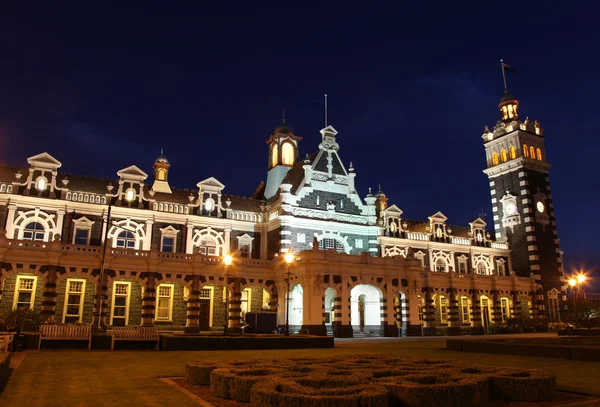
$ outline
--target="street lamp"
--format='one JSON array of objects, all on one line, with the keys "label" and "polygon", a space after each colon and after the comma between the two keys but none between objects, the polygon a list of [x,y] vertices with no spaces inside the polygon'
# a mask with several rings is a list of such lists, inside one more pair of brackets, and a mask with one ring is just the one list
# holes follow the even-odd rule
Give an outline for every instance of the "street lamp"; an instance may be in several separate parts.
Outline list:
[{"label": "street lamp", "polygon": [[575,327],[577,327],[577,305],[576,301],[577,293],[576,288],[575,288],[578,282],[575,278],[571,278],[570,280],[569,278],[569,284],[571,287],[573,295],[574,311],[574,319]]},{"label": "street lamp", "polygon": [[225,266],[225,270],[224,274],[226,279],[225,284],[225,312],[224,333],[225,337],[228,333],[229,307],[229,293],[228,289],[229,279],[228,267],[232,264],[233,258],[230,254],[226,254],[223,258],[223,262]]},{"label": "street lamp", "polygon": [[[569,284],[574,291],[574,301],[575,323],[576,328],[577,326],[577,298],[579,293],[580,287],[583,291],[584,305],[584,312],[587,313],[587,305],[585,295],[584,283],[586,279],[585,274],[581,273],[574,277],[569,280]],[[588,323],[591,329],[591,325],[588,318]],[[586,318],[587,320],[587,315],[583,314]]]},{"label": "street lamp", "polygon": [[290,266],[294,259],[294,255],[289,248],[288,251],[284,256],[285,261],[287,265],[287,276],[286,280],[287,284],[287,292],[286,311],[285,334],[285,336],[289,336],[289,306],[291,293],[290,290],[290,274],[291,276]]}]

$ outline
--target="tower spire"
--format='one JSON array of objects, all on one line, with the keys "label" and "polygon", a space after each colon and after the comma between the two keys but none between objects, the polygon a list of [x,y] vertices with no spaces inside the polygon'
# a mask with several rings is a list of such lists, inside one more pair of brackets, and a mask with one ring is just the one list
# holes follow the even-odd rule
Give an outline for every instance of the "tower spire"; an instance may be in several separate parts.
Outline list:
[{"label": "tower spire", "polygon": [[328,113],[327,98],[327,94],[325,94],[324,97],[325,105],[324,103],[325,111],[325,129],[328,125]]},{"label": "tower spire", "polygon": [[282,122],[284,125],[286,121],[285,116],[285,109],[282,109]]}]

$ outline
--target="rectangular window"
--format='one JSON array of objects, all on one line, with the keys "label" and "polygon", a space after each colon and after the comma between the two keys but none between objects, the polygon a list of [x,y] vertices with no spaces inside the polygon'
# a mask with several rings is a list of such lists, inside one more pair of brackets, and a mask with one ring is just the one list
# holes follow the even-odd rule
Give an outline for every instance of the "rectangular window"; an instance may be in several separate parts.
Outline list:
[{"label": "rectangular window", "polygon": [[459,264],[459,273],[465,274],[467,269],[467,267],[466,262],[462,261],[460,261]]},{"label": "rectangular window", "polygon": [[509,311],[510,313],[509,306],[509,302],[508,298],[501,298],[501,306],[502,322],[505,322],[509,317]]},{"label": "rectangular window", "polygon": [[241,258],[250,258],[250,245],[246,243],[242,243],[239,248]]},{"label": "rectangular window", "polygon": [[447,323],[447,299],[444,297],[440,297],[440,322],[443,323]]},{"label": "rectangular window", "polygon": [[79,245],[89,245],[90,237],[90,230],[91,229],[87,228],[76,227],[75,230],[74,235],[74,239],[73,243]]},{"label": "rectangular window", "polygon": [[161,251],[171,253],[175,251],[175,241],[174,237],[163,237],[162,240],[161,247]]},{"label": "rectangular window", "polygon": [[172,313],[173,297],[174,285],[170,284],[162,284],[158,286],[157,292],[156,307],[156,312],[155,319],[158,321],[172,321]]},{"label": "rectangular window", "polygon": [[468,304],[468,300],[466,297],[462,297],[461,300],[462,322],[465,323],[469,323],[470,321],[469,309]]},{"label": "rectangular window", "polygon": [[242,317],[243,319],[246,313],[251,311],[251,288],[247,288],[242,291],[241,305],[241,309]]},{"label": "rectangular window", "polygon": [[212,290],[210,289],[201,289],[200,291],[199,298],[202,299],[211,299],[211,294]]},{"label": "rectangular window", "polygon": [[503,262],[499,262],[497,263],[497,267],[498,275],[501,276],[505,276],[506,274],[505,269],[505,265]]},{"label": "rectangular window", "polygon": [[35,296],[36,285],[37,281],[37,277],[31,277],[17,276],[16,286],[14,299],[13,304],[13,309],[33,309]]},{"label": "rectangular window", "polygon": [[126,326],[128,322],[129,305],[131,284],[130,282],[114,282],[113,289],[111,319],[112,326]]},{"label": "rectangular window", "polygon": [[85,289],[85,285],[86,281],[83,279],[68,279],[66,284],[65,301],[63,315],[63,322],[68,323],[81,322],[83,312],[83,304]]}]

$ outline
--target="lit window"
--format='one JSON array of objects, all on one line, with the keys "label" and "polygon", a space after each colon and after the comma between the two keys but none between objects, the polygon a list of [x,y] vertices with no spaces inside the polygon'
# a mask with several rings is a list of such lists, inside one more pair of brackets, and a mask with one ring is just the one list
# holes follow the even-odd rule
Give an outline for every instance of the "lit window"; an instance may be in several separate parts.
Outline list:
[{"label": "lit window", "polygon": [[446,270],[446,264],[443,259],[438,259],[435,264],[435,271],[441,272],[445,272]]},{"label": "lit window", "polygon": [[500,154],[501,158],[502,163],[507,161],[507,155],[506,150],[502,149]]},{"label": "lit window", "polygon": [[136,240],[135,236],[132,232],[126,231],[122,231],[118,236],[116,242],[116,247],[121,248],[131,249],[135,249],[136,245]]},{"label": "lit window", "polygon": [[343,252],[344,248],[343,244],[339,241],[335,239],[331,238],[324,238],[319,241],[319,245],[320,249],[331,250],[329,249],[334,249],[339,252]]},{"label": "lit window", "polygon": [[506,274],[505,263],[502,261],[498,261],[497,264],[497,272],[499,276],[505,276]]},{"label": "lit window", "polygon": [[493,165],[498,165],[499,163],[498,155],[497,153],[493,153],[492,156],[492,161]]},{"label": "lit window", "polygon": [[276,142],[272,144],[271,149],[271,166],[273,167],[277,166],[278,162],[278,146]]},{"label": "lit window", "polygon": [[477,274],[486,275],[487,273],[487,269],[484,263],[483,262],[479,262],[477,265]]},{"label": "lit window", "polygon": [[469,323],[470,319],[468,302],[468,298],[466,297],[462,297],[461,300],[461,310],[462,322],[465,323]]},{"label": "lit window", "polygon": [[536,149],[537,155],[537,159],[541,161],[542,160],[542,156],[541,149],[539,148]]},{"label": "lit window", "polygon": [[33,309],[34,304],[35,294],[37,279],[36,277],[29,277],[17,276],[14,299],[13,304],[13,309]]},{"label": "lit window", "polygon": [[467,270],[467,266],[466,261],[462,260],[458,263],[459,268],[458,266],[459,273],[466,274]]},{"label": "lit window", "polygon": [[242,319],[244,319],[247,312],[251,312],[251,299],[252,297],[250,288],[247,288],[242,291],[241,304],[240,309],[241,307],[241,315]]},{"label": "lit window", "polygon": [[508,319],[510,310],[509,309],[509,302],[508,298],[501,298],[501,308],[502,322],[504,322]]},{"label": "lit window", "polygon": [[204,207],[207,212],[211,212],[214,208],[215,207],[215,203],[213,199],[211,198],[207,198],[204,204]]},{"label": "lit window", "polygon": [[129,302],[129,295],[131,286],[131,282],[114,282],[113,289],[111,319],[111,324],[114,326],[125,326],[128,324]]},{"label": "lit window", "polygon": [[439,226],[436,230],[436,235],[438,238],[442,238],[443,234],[442,228],[440,227]]},{"label": "lit window", "polygon": [[174,237],[168,237],[166,236],[162,238],[161,249],[162,252],[166,252],[170,253],[176,251],[174,250],[175,246],[175,241]]},{"label": "lit window", "polygon": [[74,244],[81,245],[89,245],[90,237],[90,228],[79,227],[75,227],[74,240],[73,239]]},{"label": "lit window", "polygon": [[85,289],[85,285],[86,281],[82,279],[67,279],[65,301],[64,307],[63,322],[68,323],[81,322],[83,313],[83,304]]},{"label": "lit window", "polygon": [[292,144],[288,142],[282,144],[282,164],[287,165],[293,165],[294,161],[294,148]]},{"label": "lit window", "polygon": [[523,154],[526,159],[529,156],[528,147],[526,144],[523,144]]},{"label": "lit window", "polygon": [[447,301],[446,297],[442,296],[440,296],[440,322],[443,323],[447,323],[448,313]]},{"label": "lit window", "polygon": [[516,157],[516,151],[514,146],[510,146],[509,149],[509,153],[510,159],[515,159]]},{"label": "lit window", "polygon": [[45,228],[40,223],[36,222],[30,222],[25,228],[23,234],[23,239],[26,240],[40,241],[44,241],[45,235]]},{"label": "lit window", "polygon": [[246,243],[242,243],[239,248],[241,258],[250,258],[250,244]]},{"label": "lit window", "polygon": [[530,146],[530,158],[535,159],[535,150],[533,146]]},{"label": "lit window", "polygon": [[395,222],[393,220],[390,224],[390,231],[393,233],[395,233],[397,229],[397,226]]},{"label": "lit window", "polygon": [[157,170],[157,179],[160,181],[164,181],[166,178],[166,170],[163,168],[161,168]]},{"label": "lit window", "polygon": [[126,192],[126,200],[130,202],[134,200],[135,196],[135,192],[132,188],[128,188]]},{"label": "lit window", "polygon": [[37,179],[36,183],[36,187],[39,191],[43,191],[45,190],[47,186],[47,182],[46,178],[42,177],[41,177]]},{"label": "lit window", "polygon": [[170,284],[160,284],[157,290],[156,311],[156,315],[155,319],[159,321],[172,321],[172,316],[173,294],[174,285]]},{"label": "lit window", "polygon": [[423,298],[419,295],[418,294],[419,316],[419,320],[422,324],[424,322],[426,310],[425,306],[425,302]]}]

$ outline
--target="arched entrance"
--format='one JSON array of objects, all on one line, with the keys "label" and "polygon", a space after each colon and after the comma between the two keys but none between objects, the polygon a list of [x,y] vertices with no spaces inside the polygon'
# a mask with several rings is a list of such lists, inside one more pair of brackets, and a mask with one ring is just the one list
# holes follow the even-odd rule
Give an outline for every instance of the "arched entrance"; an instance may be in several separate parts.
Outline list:
[{"label": "arched entrance", "polygon": [[324,320],[327,331],[333,333],[333,329],[332,325],[335,320],[335,309],[336,291],[332,288],[328,288],[325,292],[324,308],[325,316],[325,320]]},{"label": "arched entrance", "polygon": [[379,336],[382,334],[381,315],[381,293],[376,287],[369,285],[363,284],[355,286],[351,291],[351,322],[354,333],[360,335],[362,334],[374,336]]},{"label": "arched entrance", "polygon": [[290,297],[290,302],[289,307],[290,313],[289,318],[290,332],[298,332],[302,326],[303,320],[303,290],[301,285],[297,283],[292,290]]},{"label": "arched entrance", "polygon": [[492,303],[490,299],[486,296],[480,296],[480,304],[482,323],[484,329],[488,329],[489,326],[492,322]]}]

